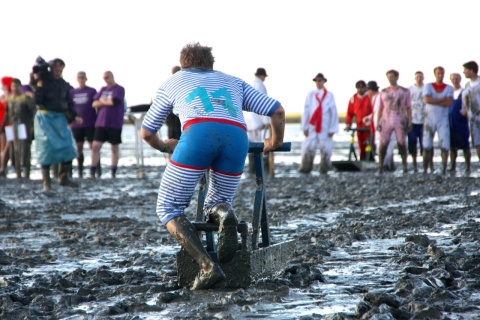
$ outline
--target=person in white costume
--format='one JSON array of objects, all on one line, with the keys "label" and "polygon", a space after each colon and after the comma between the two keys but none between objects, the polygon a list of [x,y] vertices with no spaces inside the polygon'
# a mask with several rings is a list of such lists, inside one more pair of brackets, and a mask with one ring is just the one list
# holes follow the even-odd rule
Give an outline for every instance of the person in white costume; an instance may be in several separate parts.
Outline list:
[{"label": "person in white costume", "polygon": [[339,131],[339,120],[334,95],[325,88],[325,84],[327,80],[322,73],[318,73],[313,80],[316,84],[316,89],[308,93],[306,99],[301,124],[305,139],[302,145],[302,153],[301,151],[302,160],[300,170],[301,173],[308,173],[312,170],[317,148],[319,147],[321,157],[320,172],[325,175],[331,168],[331,160],[333,145],[333,135]]},{"label": "person in white costume", "polygon": [[[266,138],[267,130],[270,126],[270,119],[268,116],[264,116],[251,112],[244,112],[244,117],[247,127],[248,142],[263,142],[264,138]],[[257,68],[254,79],[252,85],[252,87],[268,96],[266,87],[264,83],[265,80],[268,75],[264,68]],[[253,154],[248,154],[249,164],[249,172],[253,173],[255,169],[254,166],[254,159]],[[265,161],[265,165],[269,162]]]}]

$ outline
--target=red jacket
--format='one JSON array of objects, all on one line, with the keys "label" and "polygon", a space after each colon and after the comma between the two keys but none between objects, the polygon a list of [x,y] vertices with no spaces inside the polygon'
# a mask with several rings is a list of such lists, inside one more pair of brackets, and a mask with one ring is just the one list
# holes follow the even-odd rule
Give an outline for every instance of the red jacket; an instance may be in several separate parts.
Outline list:
[{"label": "red jacket", "polygon": [[373,113],[373,108],[371,104],[370,99],[366,93],[362,98],[356,92],[349,101],[346,118],[346,124],[351,125],[354,116],[356,119],[357,127],[365,127],[363,120],[364,117]]}]

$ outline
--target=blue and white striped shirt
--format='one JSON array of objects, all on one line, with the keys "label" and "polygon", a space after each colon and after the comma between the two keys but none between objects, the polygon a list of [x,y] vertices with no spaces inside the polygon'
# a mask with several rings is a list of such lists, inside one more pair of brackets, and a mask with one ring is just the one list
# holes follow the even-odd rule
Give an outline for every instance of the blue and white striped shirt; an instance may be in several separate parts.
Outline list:
[{"label": "blue and white striped shirt", "polygon": [[142,124],[142,128],[150,132],[156,133],[162,126],[167,116],[172,109],[174,114],[178,115],[182,124],[182,128],[187,121],[200,118],[214,118],[228,120],[239,123],[246,128],[242,110],[271,116],[281,103],[256,90],[246,82],[236,77],[215,70],[199,69],[185,69],[176,73],[162,84],[158,90],[152,105],[146,115]]}]

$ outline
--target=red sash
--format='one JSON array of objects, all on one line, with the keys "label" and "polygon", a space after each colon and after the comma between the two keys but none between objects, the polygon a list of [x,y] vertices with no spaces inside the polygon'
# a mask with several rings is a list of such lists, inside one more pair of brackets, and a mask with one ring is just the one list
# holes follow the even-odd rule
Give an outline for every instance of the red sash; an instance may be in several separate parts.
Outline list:
[{"label": "red sash", "polygon": [[434,88],[437,93],[440,93],[445,89],[446,85],[445,83],[440,84],[434,83],[432,83],[433,88]]},{"label": "red sash", "polygon": [[315,126],[315,132],[320,133],[322,128],[322,114],[323,112],[322,107],[322,103],[325,98],[327,94],[327,92],[326,88],[324,88],[324,92],[322,98],[320,99],[318,94],[314,95],[316,99],[319,104],[312,116],[309,123]]}]

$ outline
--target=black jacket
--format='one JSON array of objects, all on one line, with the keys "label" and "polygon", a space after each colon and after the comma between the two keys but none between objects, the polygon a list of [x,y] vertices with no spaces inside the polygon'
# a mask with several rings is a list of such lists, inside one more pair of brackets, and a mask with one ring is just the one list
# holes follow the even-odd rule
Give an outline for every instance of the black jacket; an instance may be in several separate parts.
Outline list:
[{"label": "black jacket", "polygon": [[46,78],[48,79],[43,80],[37,84],[34,95],[35,101],[40,110],[44,110],[65,113],[68,122],[72,122],[75,119],[76,113],[73,107],[73,101],[70,95],[70,85],[62,78],[58,79],[54,79],[51,77]]}]

